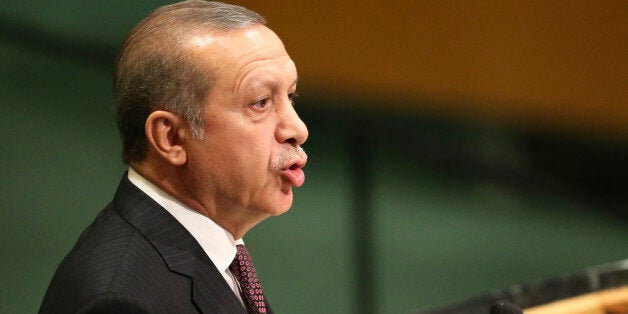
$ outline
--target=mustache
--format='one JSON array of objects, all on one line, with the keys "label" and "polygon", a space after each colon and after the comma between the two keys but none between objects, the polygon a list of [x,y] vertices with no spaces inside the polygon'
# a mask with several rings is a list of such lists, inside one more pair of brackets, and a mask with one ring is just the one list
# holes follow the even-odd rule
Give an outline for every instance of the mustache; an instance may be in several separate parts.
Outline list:
[{"label": "mustache", "polygon": [[284,149],[278,154],[274,156],[271,162],[271,168],[274,170],[281,170],[289,167],[293,164],[298,162],[304,164],[307,160],[307,155],[304,149],[300,146],[290,146]]}]

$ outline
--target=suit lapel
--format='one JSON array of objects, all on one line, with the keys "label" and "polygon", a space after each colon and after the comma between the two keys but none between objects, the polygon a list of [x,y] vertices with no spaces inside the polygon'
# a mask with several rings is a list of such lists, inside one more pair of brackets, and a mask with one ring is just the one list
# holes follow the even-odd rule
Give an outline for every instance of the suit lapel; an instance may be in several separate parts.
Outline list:
[{"label": "suit lapel", "polygon": [[247,313],[219,272],[197,242],[183,226],[162,207],[131,183],[125,174],[122,179],[113,201],[116,211],[128,222],[147,238],[160,254],[171,271],[191,278],[193,290],[191,298],[198,308],[205,313]]},{"label": "suit lapel", "polygon": [[199,309],[205,313],[246,313],[240,302],[226,283],[223,277],[207,257],[201,260],[185,251],[182,251],[177,248],[167,247],[157,243],[155,246],[162,256],[172,271],[189,277],[192,281],[192,299]]}]

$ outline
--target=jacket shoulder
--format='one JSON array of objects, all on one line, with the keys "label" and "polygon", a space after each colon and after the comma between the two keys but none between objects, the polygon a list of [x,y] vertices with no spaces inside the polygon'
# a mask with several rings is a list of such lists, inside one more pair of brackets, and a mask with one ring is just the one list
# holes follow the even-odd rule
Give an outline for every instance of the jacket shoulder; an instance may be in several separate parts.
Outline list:
[{"label": "jacket shoulder", "polygon": [[142,304],[152,307],[165,301],[190,300],[189,293],[189,279],[170,272],[159,253],[142,234],[119,215],[110,204],[100,212],[92,224],[82,233],[77,242],[58,267],[45,295],[39,312],[76,312],[82,309],[105,309],[109,306],[117,307],[121,306],[142,309]]}]

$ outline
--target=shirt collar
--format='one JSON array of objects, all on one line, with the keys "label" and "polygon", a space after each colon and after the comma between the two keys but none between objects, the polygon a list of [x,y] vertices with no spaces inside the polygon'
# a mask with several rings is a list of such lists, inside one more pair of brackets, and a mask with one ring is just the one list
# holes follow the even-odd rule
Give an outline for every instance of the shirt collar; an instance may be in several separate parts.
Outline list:
[{"label": "shirt collar", "polygon": [[220,272],[225,272],[235,257],[237,250],[236,245],[244,243],[242,239],[234,239],[229,232],[209,218],[191,209],[177,200],[143,177],[131,168],[129,168],[128,175],[129,180],[136,186],[165,209],[190,232]]}]

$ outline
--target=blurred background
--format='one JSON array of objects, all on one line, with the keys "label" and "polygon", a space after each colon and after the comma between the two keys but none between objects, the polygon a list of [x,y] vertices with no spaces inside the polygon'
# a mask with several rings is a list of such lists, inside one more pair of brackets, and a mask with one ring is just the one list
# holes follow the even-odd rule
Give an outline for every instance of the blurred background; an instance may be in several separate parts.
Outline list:
[{"label": "blurred background", "polygon": [[[252,1],[234,1],[262,14],[284,42],[300,72],[298,110],[310,128],[306,185],[296,191],[294,207],[286,214],[263,222],[245,236],[268,297],[278,313],[398,313],[460,301],[517,284],[531,283],[628,258],[628,2],[624,1]],[[0,1],[0,129],[5,142],[1,162],[0,269],[0,313],[36,313],[55,268],[99,210],[109,202],[126,167],[120,160],[121,146],[111,111],[113,60],[126,33],[149,12],[168,1],[53,1]]]}]

